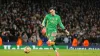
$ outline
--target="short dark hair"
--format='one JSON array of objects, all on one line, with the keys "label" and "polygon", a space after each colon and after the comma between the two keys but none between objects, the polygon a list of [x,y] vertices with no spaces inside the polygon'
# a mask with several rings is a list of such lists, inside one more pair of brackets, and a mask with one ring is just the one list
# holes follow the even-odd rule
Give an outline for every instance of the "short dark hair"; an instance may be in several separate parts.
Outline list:
[{"label": "short dark hair", "polygon": [[53,9],[54,11],[55,9],[55,7],[51,7],[50,6],[49,11]]}]

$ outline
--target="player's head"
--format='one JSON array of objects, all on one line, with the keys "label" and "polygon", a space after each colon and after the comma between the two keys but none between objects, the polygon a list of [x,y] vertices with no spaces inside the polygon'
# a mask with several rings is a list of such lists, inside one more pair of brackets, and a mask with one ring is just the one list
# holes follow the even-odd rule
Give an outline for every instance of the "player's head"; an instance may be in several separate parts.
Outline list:
[{"label": "player's head", "polygon": [[49,10],[50,14],[55,15],[55,8],[54,7],[50,7]]}]

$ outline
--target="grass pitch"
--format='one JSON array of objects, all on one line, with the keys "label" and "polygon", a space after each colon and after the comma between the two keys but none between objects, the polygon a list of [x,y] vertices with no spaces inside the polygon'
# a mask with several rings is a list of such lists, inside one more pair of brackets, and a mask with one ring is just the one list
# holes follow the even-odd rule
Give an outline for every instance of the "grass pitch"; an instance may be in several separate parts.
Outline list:
[{"label": "grass pitch", "polygon": [[[55,56],[55,52],[52,50],[33,50],[28,54],[24,53],[24,51],[22,50],[1,50],[0,48],[0,56]],[[61,49],[59,50],[58,50],[60,54],[60,56],[100,56],[100,50],[71,50]]]}]

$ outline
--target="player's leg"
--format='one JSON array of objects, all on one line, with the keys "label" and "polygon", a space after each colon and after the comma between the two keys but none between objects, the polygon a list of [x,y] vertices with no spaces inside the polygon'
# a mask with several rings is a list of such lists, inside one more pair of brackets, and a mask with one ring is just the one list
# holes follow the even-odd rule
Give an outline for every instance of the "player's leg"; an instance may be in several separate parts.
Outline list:
[{"label": "player's leg", "polygon": [[48,31],[47,30],[46,35],[48,39],[47,44],[48,46],[52,46],[53,50],[56,52],[56,56],[59,56],[59,52],[58,54],[55,44],[55,42],[54,42],[56,38],[57,32],[55,31]]},{"label": "player's leg", "polygon": [[53,42],[54,38],[55,37],[51,36],[49,37],[47,42],[48,46],[51,46],[55,44],[54,40]]},{"label": "player's leg", "polygon": [[47,42],[48,46],[52,46],[53,50],[56,52],[56,56],[59,56],[59,54],[56,48],[55,44],[54,40],[55,41],[57,33],[51,33],[53,34],[48,34],[50,35]]},{"label": "player's leg", "polygon": [[45,33],[47,34],[46,35],[48,39],[47,44],[49,46],[50,46],[56,43],[52,40],[54,40],[54,36],[53,38],[52,33],[54,31],[49,31]]},{"label": "player's leg", "polygon": [[56,53],[56,56],[59,56],[59,54],[56,48],[55,43],[56,42],[54,42],[56,37],[52,36],[49,38],[51,40],[50,43],[53,49]]}]

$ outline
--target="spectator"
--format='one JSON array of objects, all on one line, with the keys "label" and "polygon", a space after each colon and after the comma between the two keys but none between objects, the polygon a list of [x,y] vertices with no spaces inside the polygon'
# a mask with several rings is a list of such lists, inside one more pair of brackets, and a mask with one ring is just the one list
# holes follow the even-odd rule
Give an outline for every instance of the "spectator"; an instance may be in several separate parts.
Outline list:
[{"label": "spectator", "polygon": [[23,42],[26,43],[28,41],[28,37],[26,33],[24,33],[24,35],[22,37]]}]

